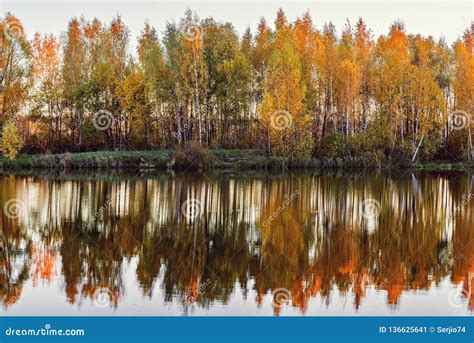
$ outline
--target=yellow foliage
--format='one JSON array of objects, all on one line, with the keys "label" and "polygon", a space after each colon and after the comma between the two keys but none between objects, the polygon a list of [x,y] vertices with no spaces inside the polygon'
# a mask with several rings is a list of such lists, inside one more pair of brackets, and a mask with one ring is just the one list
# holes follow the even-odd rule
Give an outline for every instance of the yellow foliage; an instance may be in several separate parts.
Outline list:
[{"label": "yellow foliage", "polygon": [[261,108],[261,119],[268,133],[269,147],[272,153],[278,156],[307,157],[311,151],[311,144],[301,144],[303,139],[309,137],[306,133],[308,130],[309,116],[305,114],[303,102],[306,90],[301,71],[301,59],[294,44],[293,32],[283,24],[281,30],[277,32],[274,50],[269,63]]},{"label": "yellow foliage", "polygon": [[21,149],[23,145],[23,139],[20,134],[18,128],[14,122],[10,121],[4,125],[2,135],[0,142],[0,149],[4,157],[14,160]]}]

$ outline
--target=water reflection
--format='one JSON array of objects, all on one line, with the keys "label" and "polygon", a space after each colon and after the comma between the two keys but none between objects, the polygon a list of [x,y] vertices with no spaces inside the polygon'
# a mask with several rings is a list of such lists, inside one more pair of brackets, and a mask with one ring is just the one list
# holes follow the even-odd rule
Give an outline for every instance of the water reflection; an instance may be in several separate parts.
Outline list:
[{"label": "water reflection", "polygon": [[[253,303],[255,315],[259,308],[271,307],[273,314],[280,314],[284,308],[296,308],[299,314],[315,314],[320,307],[330,308],[343,299],[351,298],[353,314],[370,298],[384,296],[386,308],[400,309],[400,300],[406,294],[421,301],[433,301],[427,297],[437,289],[446,290],[439,302],[440,316],[454,309],[462,309],[458,314],[471,314],[474,309],[474,199],[473,178],[469,175],[384,175],[375,173],[359,175],[324,174],[215,176],[198,174],[164,175],[135,178],[114,175],[98,178],[68,177],[54,178],[7,176],[0,178],[1,231],[0,260],[0,303],[7,313],[22,301],[25,306],[38,302],[36,291],[43,286],[63,296],[70,305],[67,314],[79,314],[84,304],[92,302],[96,307],[126,308],[125,299],[138,296],[128,284],[139,285],[139,298],[150,300],[163,296],[163,303],[179,306],[178,314],[192,314],[194,309],[207,311],[224,306],[227,315],[239,314],[242,307]],[[152,314],[161,315],[159,307]]]}]

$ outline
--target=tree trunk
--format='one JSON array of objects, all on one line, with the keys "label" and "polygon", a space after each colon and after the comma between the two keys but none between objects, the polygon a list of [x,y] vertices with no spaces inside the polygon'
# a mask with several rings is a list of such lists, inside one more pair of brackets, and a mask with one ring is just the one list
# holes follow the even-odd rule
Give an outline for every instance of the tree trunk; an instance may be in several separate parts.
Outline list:
[{"label": "tree trunk", "polygon": [[196,107],[196,111],[198,118],[199,142],[199,144],[202,145],[202,122],[200,104],[199,86],[198,79],[198,75],[196,63],[196,57],[194,53],[193,57],[194,61],[193,66],[194,64],[195,84],[195,95]]},{"label": "tree trunk", "polygon": [[473,155],[474,153],[472,143],[472,139],[471,128],[469,125],[468,136],[468,147],[469,151],[468,158],[470,160],[472,160],[474,156]]},{"label": "tree trunk", "polygon": [[418,153],[420,147],[424,139],[424,136],[426,135],[423,134],[418,145],[417,146],[417,147],[413,155],[412,160],[412,164],[416,159],[416,157]]}]

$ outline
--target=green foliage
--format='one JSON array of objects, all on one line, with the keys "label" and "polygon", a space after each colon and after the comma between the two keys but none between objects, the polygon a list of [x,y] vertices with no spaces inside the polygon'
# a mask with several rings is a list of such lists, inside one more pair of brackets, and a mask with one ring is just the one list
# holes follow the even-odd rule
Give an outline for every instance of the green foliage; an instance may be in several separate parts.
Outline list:
[{"label": "green foliage", "polygon": [[356,156],[368,152],[374,152],[376,151],[383,152],[391,148],[392,132],[387,120],[387,116],[382,112],[376,114],[377,115],[374,121],[368,125],[367,129],[356,133],[349,139],[349,147],[351,154]]},{"label": "green foliage", "polygon": [[318,157],[320,156],[333,158],[338,157],[343,157],[346,151],[346,140],[344,134],[340,133],[329,133],[323,139],[320,147],[317,152]]},{"label": "green foliage", "polygon": [[0,142],[0,149],[3,156],[11,160],[15,159],[17,155],[23,146],[23,139],[16,124],[11,120],[4,125]]},{"label": "green foliage", "polygon": [[419,160],[422,161],[429,161],[436,157],[440,147],[443,146],[443,140],[437,135],[430,134],[426,139],[424,139],[423,143],[420,149],[419,156]]},{"label": "green foliage", "polygon": [[300,137],[295,144],[295,149],[292,155],[293,155],[294,158],[301,159],[309,160],[311,157],[311,153],[313,145],[313,141],[309,135],[308,135]]}]

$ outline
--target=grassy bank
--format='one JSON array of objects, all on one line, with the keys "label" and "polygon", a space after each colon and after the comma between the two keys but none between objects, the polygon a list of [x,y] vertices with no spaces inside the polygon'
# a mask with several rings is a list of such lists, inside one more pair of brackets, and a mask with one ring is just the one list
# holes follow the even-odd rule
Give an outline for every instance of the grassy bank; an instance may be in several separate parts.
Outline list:
[{"label": "grassy bank", "polygon": [[[394,165],[388,161],[383,163],[374,163],[369,156],[361,157],[315,159],[307,160],[293,160],[286,158],[265,156],[262,152],[255,150],[234,150],[212,149],[204,153],[197,151],[182,151],[178,153],[166,150],[142,151],[109,151],[37,155],[21,154],[13,161],[0,157],[0,171],[39,170],[120,170],[128,169],[157,170],[175,169],[179,170],[188,169],[256,170],[275,170],[289,168],[341,168],[345,169],[366,168],[408,168]],[[410,168],[421,170],[457,170],[474,169],[474,163],[453,163],[439,162],[415,165]]]}]

